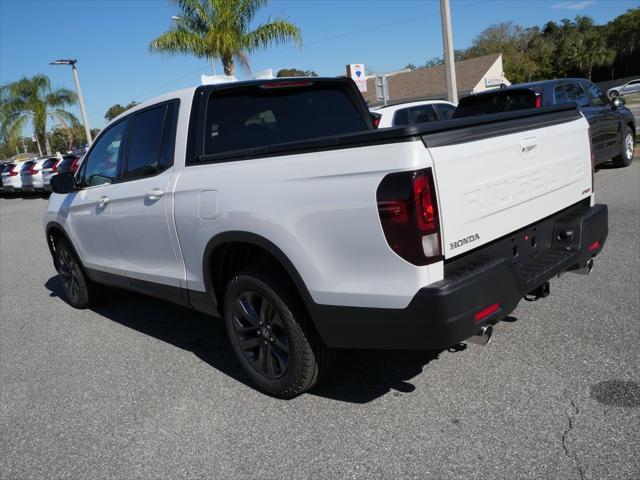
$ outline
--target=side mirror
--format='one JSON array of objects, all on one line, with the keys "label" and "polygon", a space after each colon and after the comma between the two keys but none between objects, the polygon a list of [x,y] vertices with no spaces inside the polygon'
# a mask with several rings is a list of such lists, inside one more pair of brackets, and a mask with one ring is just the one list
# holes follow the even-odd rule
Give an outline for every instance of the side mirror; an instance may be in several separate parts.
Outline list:
[{"label": "side mirror", "polygon": [[612,101],[612,104],[614,108],[618,108],[626,104],[624,98],[619,97],[615,97]]},{"label": "side mirror", "polygon": [[75,181],[74,174],[70,172],[63,173],[59,173],[51,178],[50,182],[52,191],[59,194],[65,194],[73,192],[75,189]]}]

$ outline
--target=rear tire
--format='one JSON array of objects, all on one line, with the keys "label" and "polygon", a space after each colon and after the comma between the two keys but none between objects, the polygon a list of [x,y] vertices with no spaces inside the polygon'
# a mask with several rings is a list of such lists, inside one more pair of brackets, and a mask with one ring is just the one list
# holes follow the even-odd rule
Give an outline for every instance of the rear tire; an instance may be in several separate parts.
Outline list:
[{"label": "rear tire", "polygon": [[95,291],[95,286],[86,275],[79,259],[68,241],[64,238],[60,238],[55,242],[56,265],[62,283],[66,298],[68,303],[75,308],[82,309],[88,308],[94,301],[96,296]]},{"label": "rear tire", "polygon": [[263,273],[247,271],[236,274],[227,285],[224,301],[224,318],[231,345],[243,369],[254,383],[266,393],[282,398],[293,398],[311,389],[331,366],[333,359],[333,352],[324,345],[308,318],[306,310],[297,299],[287,293],[291,290],[284,287],[285,283]]},{"label": "rear tire", "polygon": [[628,166],[632,163],[634,154],[634,138],[632,129],[626,125],[623,131],[622,142],[622,146],[621,153],[617,156],[612,159],[614,166],[619,167],[624,167]]}]

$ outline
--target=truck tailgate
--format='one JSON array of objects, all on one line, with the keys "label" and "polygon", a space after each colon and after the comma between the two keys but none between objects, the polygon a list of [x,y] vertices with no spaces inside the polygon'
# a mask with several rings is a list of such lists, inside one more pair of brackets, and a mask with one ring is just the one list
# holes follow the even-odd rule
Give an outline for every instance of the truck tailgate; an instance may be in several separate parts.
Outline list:
[{"label": "truck tailgate", "polygon": [[557,212],[591,195],[592,172],[588,125],[585,119],[574,111],[552,113],[519,120],[515,126],[513,121],[498,122],[478,128],[461,129],[439,134],[428,134],[423,137],[434,162],[435,179],[440,209],[444,257],[451,258],[511,233]]}]

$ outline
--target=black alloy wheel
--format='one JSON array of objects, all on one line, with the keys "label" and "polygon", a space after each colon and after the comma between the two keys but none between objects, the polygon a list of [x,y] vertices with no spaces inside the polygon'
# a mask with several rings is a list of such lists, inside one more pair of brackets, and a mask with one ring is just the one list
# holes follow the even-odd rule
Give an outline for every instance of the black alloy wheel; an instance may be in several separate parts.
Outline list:
[{"label": "black alloy wheel", "polygon": [[244,357],[252,368],[265,377],[271,379],[276,379],[284,376],[288,370],[290,358],[290,347],[286,328],[276,308],[263,296],[259,293],[254,291],[246,291],[236,298],[233,310],[233,332]]}]

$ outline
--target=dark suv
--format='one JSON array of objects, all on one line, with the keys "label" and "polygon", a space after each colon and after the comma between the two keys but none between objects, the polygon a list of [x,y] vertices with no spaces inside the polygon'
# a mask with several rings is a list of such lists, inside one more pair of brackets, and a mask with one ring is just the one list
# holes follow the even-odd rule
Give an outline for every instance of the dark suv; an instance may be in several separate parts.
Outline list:
[{"label": "dark suv", "polygon": [[[596,156],[596,165],[612,159],[615,166],[627,166],[632,162],[636,129],[634,116],[630,110],[624,106],[624,100],[620,98],[610,99],[594,84],[586,79],[574,78],[568,78],[510,85],[512,86],[481,93],[462,98],[453,117],[462,117],[487,113],[493,113],[498,105],[504,111],[526,108],[533,108],[570,103],[576,103],[590,124],[592,140]],[[535,96],[524,96],[524,90],[530,90]]]}]

